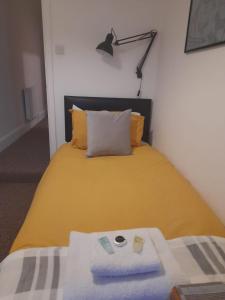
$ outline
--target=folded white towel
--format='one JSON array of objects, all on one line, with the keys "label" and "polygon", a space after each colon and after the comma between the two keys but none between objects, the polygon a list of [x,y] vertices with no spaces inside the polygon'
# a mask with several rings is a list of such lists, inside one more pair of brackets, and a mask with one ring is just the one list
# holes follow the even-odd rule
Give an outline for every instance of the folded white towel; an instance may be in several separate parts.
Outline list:
[{"label": "folded white towel", "polygon": [[[116,231],[104,233],[95,233],[91,235],[91,256],[90,267],[92,272],[97,276],[122,276],[153,272],[159,272],[161,268],[160,261],[155,248],[149,234],[149,229],[135,229],[131,230],[126,230]],[[103,236],[107,236],[114,250],[114,254],[110,255],[106,252],[100,244],[98,240]],[[133,250],[133,241],[135,236],[141,236],[144,240],[144,245],[142,253],[135,253]],[[117,235],[121,235],[125,237],[128,243],[123,247],[118,247],[114,245],[114,240]]]},{"label": "folded white towel", "polygon": [[68,250],[67,265],[67,269],[65,278],[64,293],[64,300],[132,300],[167,300],[169,297],[170,291],[173,285],[183,283],[183,280],[174,282],[173,279],[178,279],[182,274],[180,269],[167,244],[160,231],[156,229],[150,229],[149,233],[153,242],[156,246],[157,252],[162,263],[162,269],[158,272],[119,277],[95,277],[90,270],[90,260],[91,234],[77,233],[71,233],[70,238],[70,245]]}]

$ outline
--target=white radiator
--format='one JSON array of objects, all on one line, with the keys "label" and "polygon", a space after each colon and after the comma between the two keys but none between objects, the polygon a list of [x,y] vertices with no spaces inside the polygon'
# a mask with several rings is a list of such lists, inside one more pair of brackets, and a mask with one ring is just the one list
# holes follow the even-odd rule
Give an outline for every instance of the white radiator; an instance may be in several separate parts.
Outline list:
[{"label": "white radiator", "polygon": [[23,95],[24,107],[25,117],[26,121],[30,121],[34,119],[33,105],[32,96],[32,89],[30,88],[25,88],[23,91]]}]

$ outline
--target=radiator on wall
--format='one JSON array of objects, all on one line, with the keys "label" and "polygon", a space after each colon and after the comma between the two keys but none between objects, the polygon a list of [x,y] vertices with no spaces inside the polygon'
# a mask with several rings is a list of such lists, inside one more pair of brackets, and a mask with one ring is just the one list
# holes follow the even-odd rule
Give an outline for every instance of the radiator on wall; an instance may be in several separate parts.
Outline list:
[{"label": "radiator on wall", "polygon": [[24,107],[25,119],[26,121],[30,121],[34,119],[33,103],[32,96],[32,88],[26,88],[24,89],[23,90],[23,97]]}]

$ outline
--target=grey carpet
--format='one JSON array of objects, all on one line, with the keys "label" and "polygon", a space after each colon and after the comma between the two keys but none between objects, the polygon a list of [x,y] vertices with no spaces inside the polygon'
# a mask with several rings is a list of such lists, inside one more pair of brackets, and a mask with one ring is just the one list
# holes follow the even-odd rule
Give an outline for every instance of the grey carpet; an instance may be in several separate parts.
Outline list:
[{"label": "grey carpet", "polygon": [[49,149],[48,144],[49,142],[47,124],[47,120],[44,120],[9,147],[0,154],[0,181],[9,182],[35,182],[39,180],[47,166],[49,161]]},{"label": "grey carpet", "polygon": [[37,186],[37,183],[4,183],[0,182],[0,262],[6,257],[12,244],[24,220],[28,210],[32,201],[33,196]]},{"label": "grey carpet", "polygon": [[6,257],[11,246],[24,220],[31,203],[34,194],[39,181],[49,162],[49,146],[48,135],[47,120],[44,120],[0,154],[0,262]]}]

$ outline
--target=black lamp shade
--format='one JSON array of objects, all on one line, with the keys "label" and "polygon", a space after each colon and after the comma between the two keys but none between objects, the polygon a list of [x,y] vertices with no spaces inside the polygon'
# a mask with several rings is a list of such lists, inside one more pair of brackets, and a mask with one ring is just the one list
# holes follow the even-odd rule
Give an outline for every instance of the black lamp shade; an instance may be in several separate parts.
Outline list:
[{"label": "black lamp shade", "polygon": [[96,48],[97,50],[101,50],[104,51],[113,56],[113,49],[112,44],[114,37],[112,33],[108,33],[104,42],[100,43]]}]

